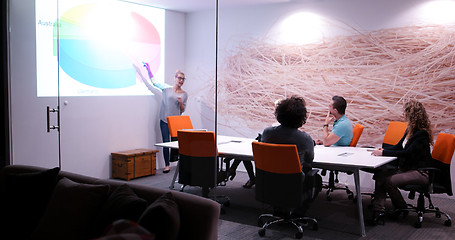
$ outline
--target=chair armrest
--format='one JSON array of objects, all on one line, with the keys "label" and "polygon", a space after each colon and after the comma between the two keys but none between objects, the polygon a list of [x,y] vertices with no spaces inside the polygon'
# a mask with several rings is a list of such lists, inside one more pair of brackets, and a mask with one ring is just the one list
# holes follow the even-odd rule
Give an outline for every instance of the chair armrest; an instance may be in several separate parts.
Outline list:
[{"label": "chair armrest", "polygon": [[318,169],[313,169],[307,172],[309,173],[305,174],[310,177],[312,177],[316,175],[319,171]]},{"label": "chair armrest", "polygon": [[440,172],[441,170],[437,168],[431,167],[427,167],[423,168],[419,168],[416,170],[421,171],[427,171],[429,174],[429,182],[432,183],[433,181],[435,172]]},{"label": "chair armrest", "polygon": [[424,168],[419,168],[416,170],[425,171],[440,171],[440,169],[432,167],[426,167]]}]

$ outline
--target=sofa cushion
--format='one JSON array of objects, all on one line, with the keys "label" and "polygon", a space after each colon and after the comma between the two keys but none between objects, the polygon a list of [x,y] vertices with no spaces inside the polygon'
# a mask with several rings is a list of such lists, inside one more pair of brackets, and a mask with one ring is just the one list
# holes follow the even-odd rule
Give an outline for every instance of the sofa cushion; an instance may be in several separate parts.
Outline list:
[{"label": "sofa cushion", "polygon": [[144,228],[135,222],[129,220],[123,219],[119,220],[115,221],[111,224],[109,226],[105,234],[101,237],[96,240],[154,240],[156,237]]},{"label": "sofa cushion", "polygon": [[77,183],[67,178],[62,178],[57,184],[47,206],[43,216],[34,232],[32,234],[32,239],[44,239],[48,240],[59,239],[87,239],[89,235],[89,230],[93,222],[92,220],[106,200],[109,189],[109,185],[97,185]]},{"label": "sofa cushion", "polygon": [[97,218],[95,229],[100,234],[111,224],[115,221],[121,219],[132,220],[130,221],[136,222],[147,207],[147,201],[143,199],[138,197],[131,187],[126,184],[122,184],[113,191],[109,196],[107,200],[104,204],[101,210],[100,214]]},{"label": "sofa cushion", "polygon": [[0,207],[1,216],[0,229],[2,236],[7,236],[6,238],[14,236],[15,239],[24,239],[28,238],[37,225],[43,214],[57,182],[57,176],[60,170],[58,167],[51,169],[37,172],[25,173],[7,173],[4,177],[4,187],[2,195],[2,204]]},{"label": "sofa cushion", "polygon": [[150,205],[140,217],[138,223],[149,231],[155,234],[157,239],[168,239],[170,240],[177,239],[180,226],[180,216],[178,206],[176,202],[174,197],[171,192],[167,192],[160,197]]}]

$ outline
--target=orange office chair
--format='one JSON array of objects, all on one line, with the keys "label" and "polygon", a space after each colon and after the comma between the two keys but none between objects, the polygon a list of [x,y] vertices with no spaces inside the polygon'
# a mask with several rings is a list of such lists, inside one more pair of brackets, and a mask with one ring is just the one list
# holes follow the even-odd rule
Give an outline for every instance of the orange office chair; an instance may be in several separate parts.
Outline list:
[{"label": "orange office chair", "polygon": [[[260,236],[264,236],[266,228],[276,223],[292,223],[298,230],[294,237],[299,238],[303,237],[303,229],[299,222],[312,222],[314,231],[318,229],[317,219],[305,217],[301,217],[291,218],[291,212],[295,209],[303,206],[307,207],[312,200],[316,197],[320,190],[314,180],[317,174],[317,170],[310,171],[306,176],[302,172],[296,145],[284,144],[276,144],[257,142],[253,142],[252,145],[256,171],[256,176],[255,199],[260,202],[271,205],[274,209],[274,214],[263,214],[259,216],[258,225],[262,227],[258,232]],[[263,219],[270,220],[263,223]],[[303,205],[305,200],[307,204]],[[313,191],[316,187],[317,191]]]},{"label": "orange office chair", "polygon": [[[330,171],[329,174],[329,179],[328,184],[323,186],[323,188],[327,188],[326,196],[327,200],[331,201],[332,199],[331,195],[329,194],[335,190],[345,190],[348,195],[348,199],[354,199],[354,195],[352,191],[349,189],[347,185],[341,185],[339,184],[338,175],[339,171]],[[360,137],[363,132],[364,128],[364,126],[360,124],[356,124],[353,129],[353,137],[349,146],[352,147],[356,147]],[[351,174],[353,173],[349,173],[347,174]],[[325,175],[325,173],[322,174]]]},{"label": "orange office chair", "polygon": [[[421,169],[429,171],[430,174],[429,183],[425,185],[407,185],[400,188],[406,191],[410,191],[408,198],[414,199],[416,191],[419,195],[417,202],[417,206],[408,205],[411,207],[406,209],[401,209],[401,211],[413,211],[417,213],[418,217],[417,221],[414,223],[414,227],[419,228],[421,227],[423,220],[423,215],[429,212],[434,213],[436,218],[440,218],[442,214],[446,216],[447,220],[443,221],[445,226],[451,226],[451,219],[449,215],[443,212],[432,204],[431,197],[432,194],[442,194],[444,193],[450,196],[453,195],[452,191],[450,169],[451,162],[455,148],[455,135],[444,133],[439,133],[438,135],[432,151],[432,167]],[[425,196],[428,200],[428,207],[425,207]]]},{"label": "orange office chair", "polygon": [[167,117],[167,121],[171,138],[176,138],[173,141],[177,140],[177,132],[178,130],[187,129],[193,129],[193,126],[190,117],[186,115],[181,115],[179,116],[169,116]]},{"label": "orange office chair", "polygon": [[[388,126],[384,135],[383,141],[382,144],[382,148],[384,148],[395,145],[399,142],[404,135],[406,131],[408,124],[409,123],[397,121],[391,121]],[[383,166],[382,168],[393,169],[397,168],[397,163],[394,161]],[[372,170],[368,171],[374,173],[375,170],[371,171]]]},{"label": "orange office chair", "polygon": [[192,186],[198,186],[202,187],[202,197],[208,197],[209,189],[216,186],[216,175],[217,157],[218,155],[215,143],[215,136],[214,132],[206,131],[190,131],[178,130],[178,138],[180,158],[179,163],[179,177],[178,181],[180,184]]},{"label": "orange office chair", "polygon": [[349,146],[352,147],[356,147],[360,137],[363,132],[364,128],[364,126],[360,124],[356,124],[353,129],[353,137]]},{"label": "orange office chair", "polygon": [[389,124],[385,133],[382,145],[383,148],[388,146],[392,146],[397,144],[403,136],[405,132],[408,125],[409,124],[405,122],[395,121],[391,121]]},{"label": "orange office chair", "polygon": [[[167,119],[171,140],[172,141],[177,141],[177,132],[178,130],[187,129],[193,129],[193,126],[190,117],[186,115],[180,115],[178,116],[168,116]],[[171,149],[170,154],[170,161],[173,162],[178,161],[179,153],[178,149]],[[171,184],[169,188],[173,189],[179,170],[179,163],[177,163],[177,165]],[[183,185],[182,188],[184,187]]]},{"label": "orange office chair", "polygon": [[[179,152],[180,156],[179,163],[179,177],[178,182],[184,186],[198,186],[202,188],[202,197],[208,197],[210,188],[214,188],[217,184],[218,166],[218,152],[215,143],[215,134],[211,131],[189,131],[179,130],[178,134]],[[230,199],[225,196],[214,196],[213,198],[218,202],[226,206],[229,206]]]}]

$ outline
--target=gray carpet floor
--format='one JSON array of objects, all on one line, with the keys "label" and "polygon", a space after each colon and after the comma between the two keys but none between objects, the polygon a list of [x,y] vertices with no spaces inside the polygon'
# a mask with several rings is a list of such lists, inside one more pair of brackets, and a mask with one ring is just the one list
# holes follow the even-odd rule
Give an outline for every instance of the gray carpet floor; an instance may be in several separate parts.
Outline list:
[{"label": "gray carpet floor", "polygon": [[[302,239],[436,239],[440,240],[447,239],[455,239],[455,228],[444,226],[445,217],[435,218],[434,214],[426,214],[422,227],[418,229],[414,228],[413,224],[417,217],[416,213],[410,213],[406,218],[401,217],[397,220],[387,219],[385,225],[371,226],[366,223],[366,237],[361,237],[356,205],[353,200],[349,200],[345,191],[335,191],[331,194],[333,201],[327,201],[324,188],[306,214],[317,219],[319,227],[318,231],[312,230],[311,225],[304,229],[304,235]],[[254,188],[246,189],[241,186],[249,179],[245,172],[239,171],[233,181],[228,181],[226,186],[220,186],[211,190],[210,195],[220,197],[225,196],[230,199],[230,206],[223,207],[226,213],[220,215],[220,220],[218,226],[218,239],[294,239],[295,229],[287,225],[278,225],[267,230],[265,237],[259,237],[257,224],[259,214],[272,212],[270,207],[254,200]],[[181,184],[176,183],[173,190],[169,188],[176,167],[171,167],[171,172],[166,174],[162,173],[162,169],[157,170],[157,175],[133,179],[128,182],[175,191],[180,191]],[[432,196],[433,204],[451,216],[455,216],[455,200],[444,195],[438,196]],[[364,215],[366,219],[370,218],[372,212],[368,207],[371,198],[365,194],[362,198],[364,209]],[[186,186],[183,191],[189,194],[201,195],[201,188]],[[413,204],[417,201],[408,199],[404,192],[403,195],[408,202]],[[352,191],[354,186],[349,186]]]}]

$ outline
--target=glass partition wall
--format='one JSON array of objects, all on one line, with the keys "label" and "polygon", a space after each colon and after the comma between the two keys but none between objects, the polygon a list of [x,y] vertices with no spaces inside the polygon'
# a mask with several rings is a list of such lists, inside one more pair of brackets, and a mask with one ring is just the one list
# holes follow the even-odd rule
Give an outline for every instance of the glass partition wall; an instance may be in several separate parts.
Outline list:
[{"label": "glass partition wall", "polygon": [[[214,131],[214,111],[208,112],[203,119],[195,115],[201,101],[194,92],[200,90],[198,78],[211,74],[212,78],[207,86],[214,85],[216,28],[215,1],[201,12],[206,16],[210,16],[210,24],[199,27],[187,27],[186,21],[199,21],[198,17],[192,18],[189,13],[165,9],[149,0],[147,4],[113,0],[95,0],[81,1],[59,0],[51,1],[28,0],[20,3],[10,0],[9,15],[11,30],[10,36],[11,106],[12,164],[23,164],[48,167],[60,166],[63,170],[108,179],[111,175],[111,153],[140,148],[156,149],[154,144],[162,141],[159,123],[161,93],[151,91],[144,82],[150,80],[142,62],[149,62],[156,81],[173,87],[175,74],[178,69],[186,74],[186,80],[183,88],[190,96],[185,113],[193,119],[195,128],[206,128]],[[191,35],[202,36],[206,42],[199,50],[208,54],[199,56],[189,49],[192,41],[201,42]],[[165,168],[161,150],[157,155],[157,169]],[[196,59],[196,65],[188,64],[190,59]],[[197,62],[204,62],[203,67]]]},{"label": "glass partition wall", "polygon": [[[80,1],[58,0],[58,8],[60,24],[59,45],[60,86],[59,91],[61,110],[61,142],[62,168],[108,179],[111,175],[111,153],[142,148],[155,149],[154,144],[162,141],[159,126],[160,92],[154,92],[147,87],[150,81],[143,62],[149,63],[156,81],[173,85],[175,69],[179,68],[185,61],[176,56],[170,49],[182,49],[183,39],[170,44],[168,39],[176,38],[180,34],[168,26],[173,25],[179,28],[183,28],[182,13],[169,13],[165,10],[151,6],[124,1],[111,0],[105,1]],[[164,168],[161,151],[158,154],[157,168]]]},{"label": "glass partition wall", "polygon": [[[453,39],[455,19],[446,9],[455,9],[453,1],[391,1],[382,1],[379,5],[374,1],[264,1],[249,5],[236,6],[222,5],[226,1],[220,0],[218,42],[218,59],[217,124],[220,134],[255,138],[265,127],[277,125],[274,114],[275,102],[294,95],[303,97],[308,111],[307,122],[302,127],[314,140],[322,138],[322,126],[327,115],[332,96],[343,96],[347,102],[346,115],[353,124],[362,124],[365,128],[357,146],[380,146],[389,121],[405,121],[402,116],[402,105],[410,99],[416,99],[423,103],[431,119],[435,139],[438,132],[455,133],[455,120],[445,117],[455,112],[453,93]],[[361,180],[365,187],[374,187],[370,174],[361,174]],[[353,184],[352,176],[340,176],[340,181]],[[389,9],[395,9],[394,14]]]},{"label": "glass partition wall", "polygon": [[[416,98],[426,105],[434,127],[434,134],[442,131],[454,133],[455,122],[446,118],[454,112],[451,49],[454,19],[443,10],[453,7],[424,0],[414,3],[410,1],[386,1],[375,9],[375,1],[352,0],[348,2],[318,1],[255,1],[237,4],[229,0],[207,1],[205,7],[184,11],[164,9],[164,34],[154,19],[161,13],[148,13],[161,2],[147,1],[147,5],[115,0],[101,1],[54,1],[50,7],[48,0],[24,0],[25,4],[9,1],[10,41],[12,152],[13,164],[25,164],[49,166],[61,165],[62,169],[105,178],[110,177],[110,153],[135,148],[155,148],[154,144],[161,141],[159,118],[160,98],[150,92],[135,69],[143,70],[142,61],[154,62],[153,69],[158,80],[173,85],[174,74],[178,68],[187,75],[183,89],[189,93],[188,105],[185,113],[191,117],[194,127],[217,131],[216,134],[254,138],[267,126],[277,125],[274,115],[275,102],[295,94],[305,99],[308,111],[307,123],[301,128],[315,139],[321,139],[321,129],[332,95],[342,95],[348,102],[346,113],[353,123],[360,123],[366,127],[357,145],[380,145],[387,123],[401,119],[402,105],[407,99]],[[158,153],[158,168],[164,167],[162,154]],[[60,131],[46,130],[58,125]],[[153,36],[160,35],[158,44]]]},{"label": "glass partition wall", "polygon": [[[151,82],[143,63],[148,63],[153,73],[155,81],[172,87],[175,83],[175,75],[178,70],[185,73],[186,80],[182,88],[190,94],[184,114],[191,116],[195,128],[200,125],[192,110],[197,104],[197,99],[193,93],[197,87],[199,75],[187,64],[189,55],[188,51],[193,35],[203,35],[208,40],[205,51],[212,52],[206,56],[197,56],[197,60],[210,63],[204,69],[208,72],[215,73],[215,31],[214,24],[187,30],[188,13],[164,9],[152,1],[148,1],[144,4],[113,0],[87,2],[60,0],[58,8],[61,23],[59,55],[60,72],[61,138],[62,168],[95,176],[110,177],[111,171],[110,153],[139,148],[157,149],[153,144],[162,142],[160,123],[161,92],[148,86]],[[162,149],[158,148],[157,158],[157,168],[159,172],[164,168]],[[214,2],[206,12],[214,22],[215,17]],[[213,124],[207,129],[213,129]]]}]

